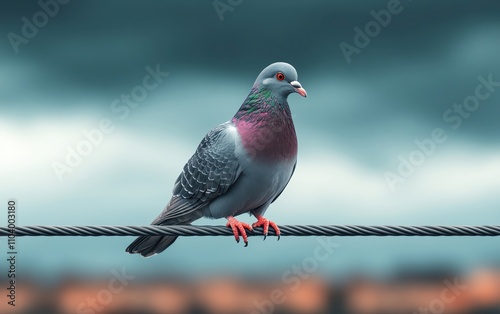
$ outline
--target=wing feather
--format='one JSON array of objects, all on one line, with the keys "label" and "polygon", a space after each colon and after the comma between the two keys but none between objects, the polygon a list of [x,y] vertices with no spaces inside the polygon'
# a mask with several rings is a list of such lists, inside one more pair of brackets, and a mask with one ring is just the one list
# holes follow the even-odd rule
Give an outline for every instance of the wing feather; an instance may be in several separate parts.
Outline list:
[{"label": "wing feather", "polygon": [[175,183],[172,199],[164,210],[155,220],[152,224],[161,224],[167,220],[175,219],[184,216],[189,216],[195,211],[206,206],[218,196],[226,193],[238,178],[242,170],[241,166],[235,154],[235,149],[237,132],[234,132],[232,123],[228,122],[216,127],[206,135],[199,145],[196,151],[186,164]]}]

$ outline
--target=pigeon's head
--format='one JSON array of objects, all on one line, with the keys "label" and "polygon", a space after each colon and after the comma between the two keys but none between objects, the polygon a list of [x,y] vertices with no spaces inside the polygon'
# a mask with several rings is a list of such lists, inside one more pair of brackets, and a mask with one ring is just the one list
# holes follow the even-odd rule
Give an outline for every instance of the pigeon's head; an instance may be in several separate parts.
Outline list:
[{"label": "pigeon's head", "polygon": [[259,75],[254,83],[254,87],[261,89],[265,89],[270,91],[276,95],[286,98],[290,93],[297,93],[304,97],[308,97],[306,91],[297,80],[298,77],[297,72],[293,66],[287,63],[281,62],[276,62],[266,67]]}]

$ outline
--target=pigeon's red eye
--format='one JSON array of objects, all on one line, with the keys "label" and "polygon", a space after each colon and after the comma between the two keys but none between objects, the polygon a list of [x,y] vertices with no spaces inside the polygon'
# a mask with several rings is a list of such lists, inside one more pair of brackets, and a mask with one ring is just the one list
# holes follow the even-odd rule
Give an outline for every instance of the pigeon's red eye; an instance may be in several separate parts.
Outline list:
[{"label": "pigeon's red eye", "polygon": [[276,79],[280,81],[284,80],[285,79],[285,75],[281,72],[278,72],[276,75]]}]

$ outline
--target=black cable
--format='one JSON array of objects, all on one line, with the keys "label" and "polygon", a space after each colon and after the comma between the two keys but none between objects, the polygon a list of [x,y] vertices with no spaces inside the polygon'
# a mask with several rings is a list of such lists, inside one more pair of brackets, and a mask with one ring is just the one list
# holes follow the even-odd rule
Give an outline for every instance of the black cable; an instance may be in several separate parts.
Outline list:
[{"label": "black cable", "polygon": [[[281,236],[500,236],[500,226],[376,226],[346,225],[342,226],[330,225],[284,225],[279,227],[281,231]],[[5,227],[0,227],[0,236],[8,236],[12,234],[12,230],[16,236],[131,236],[156,235],[195,236],[233,236],[231,229],[224,226],[214,226],[174,225],[170,226],[18,226],[13,229]],[[247,231],[247,236],[257,236],[262,235],[262,228],[258,227],[253,231]],[[275,235],[275,231],[269,227],[269,236]]]}]

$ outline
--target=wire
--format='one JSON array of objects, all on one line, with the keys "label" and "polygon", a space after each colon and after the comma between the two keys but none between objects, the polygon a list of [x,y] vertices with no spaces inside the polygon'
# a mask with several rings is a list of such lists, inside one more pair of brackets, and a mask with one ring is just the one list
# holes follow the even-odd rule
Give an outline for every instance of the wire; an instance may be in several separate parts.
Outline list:
[{"label": "wire", "polygon": [[[162,235],[181,236],[232,236],[233,232],[229,228],[222,226],[208,226],[180,225],[158,226],[152,225],[150,226],[19,226],[12,229],[5,227],[0,227],[0,236],[8,236],[13,234],[17,236],[140,236]],[[284,225],[279,227],[281,231],[281,236],[433,236],[500,236],[500,226],[384,226],[370,226],[348,225],[341,226],[331,225]],[[259,227],[252,231],[247,231],[247,236],[262,236],[263,229]],[[270,236],[277,235],[271,227],[268,232]]]}]

